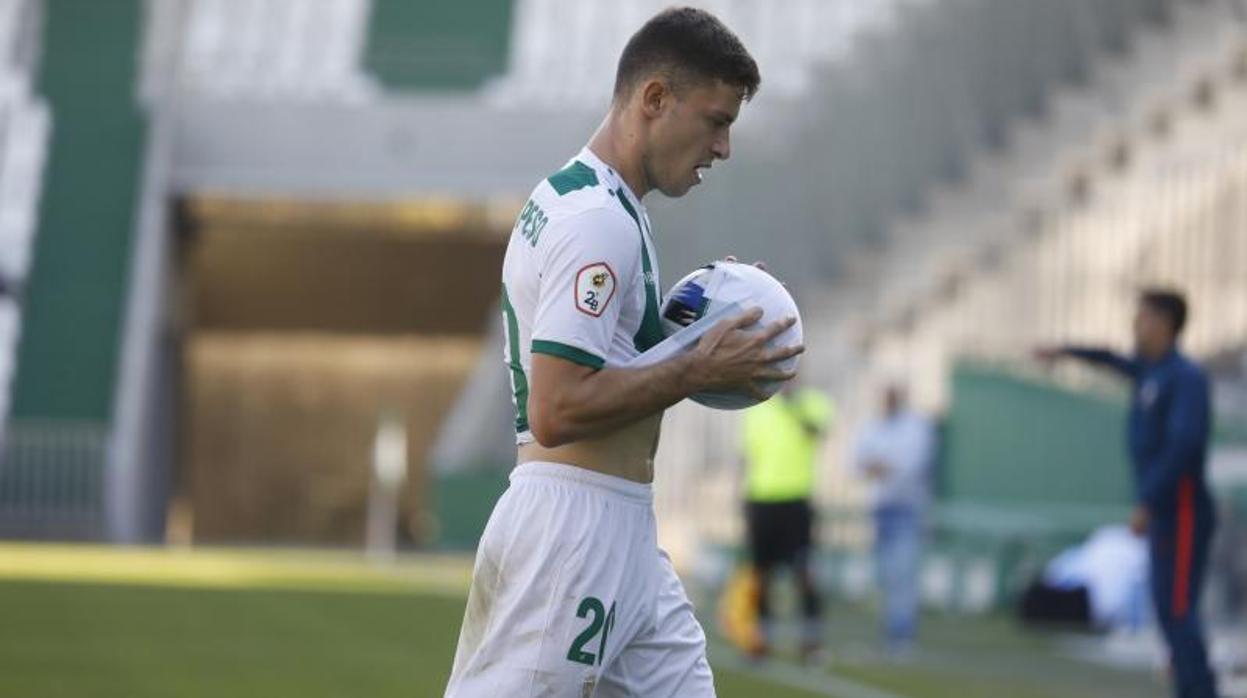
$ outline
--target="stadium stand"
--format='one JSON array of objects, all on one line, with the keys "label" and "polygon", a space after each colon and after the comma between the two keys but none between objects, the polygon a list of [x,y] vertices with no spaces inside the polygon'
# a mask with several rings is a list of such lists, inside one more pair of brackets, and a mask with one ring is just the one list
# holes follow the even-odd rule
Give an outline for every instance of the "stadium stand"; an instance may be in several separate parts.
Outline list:
[{"label": "stadium stand", "polygon": [[155,3],[151,11],[161,15],[155,26],[168,26],[180,40],[177,60],[179,88],[223,99],[260,99],[290,101],[319,100],[359,100],[374,91],[360,68],[367,35],[369,3],[365,0],[258,0],[246,3],[235,0],[194,0],[184,3]]},{"label": "stadium stand", "polygon": [[[41,15],[38,4],[30,0],[0,0],[0,419],[7,425],[10,408],[10,389],[15,371],[22,316],[21,296],[31,265],[33,242],[52,122],[47,103],[33,88]],[[37,468],[16,454],[38,436],[21,428],[0,430],[0,439],[7,445],[0,460],[0,531],[11,517],[42,517],[49,514],[39,493],[63,483],[55,466]],[[78,448],[89,450],[98,443],[98,434],[81,433]]]},{"label": "stadium stand", "polygon": [[29,258],[31,268],[21,287],[22,319],[7,435],[4,444],[5,507],[0,519],[7,533],[94,538],[103,536],[102,519],[114,373],[120,348],[115,340],[123,303],[137,174],[140,168],[143,122],[133,100],[139,5],[128,0],[106,4],[37,1],[24,4],[17,43],[35,42],[26,74],[54,125],[47,134],[35,228]]},{"label": "stadium stand", "polygon": [[[488,98],[509,106],[525,105],[548,108],[595,107],[609,101],[611,82],[602,78],[613,76],[616,59],[634,29],[670,4],[659,0],[618,3],[565,3],[558,0],[518,0],[515,9],[515,22],[507,72],[487,87]],[[895,0],[867,3],[813,0],[798,0],[778,4],[761,0],[719,0],[700,4],[738,31],[762,68],[767,91],[785,99],[798,98],[810,92],[819,65],[845,57],[858,37],[872,29],[890,27],[902,3]]]},{"label": "stadium stand", "polygon": [[[32,3],[21,0],[7,0],[0,6],[0,72],[0,385],[8,386],[12,379],[14,354],[20,314],[15,297],[29,270],[32,238],[50,127],[47,105],[31,91],[31,76],[35,47],[31,38],[37,17]],[[8,389],[1,391],[0,416],[7,416]]]}]

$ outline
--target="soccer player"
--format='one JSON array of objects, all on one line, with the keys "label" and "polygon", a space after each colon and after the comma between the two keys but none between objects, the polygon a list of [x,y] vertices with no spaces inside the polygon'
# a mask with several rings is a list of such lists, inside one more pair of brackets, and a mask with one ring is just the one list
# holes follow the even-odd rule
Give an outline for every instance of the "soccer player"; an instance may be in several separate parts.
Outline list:
[{"label": "soccer player", "polygon": [[1151,591],[1159,625],[1171,652],[1174,695],[1183,698],[1216,698],[1215,680],[1210,669],[1198,608],[1216,516],[1206,477],[1211,408],[1208,380],[1202,368],[1178,351],[1177,342],[1186,320],[1187,306],[1181,294],[1163,289],[1148,289],[1141,294],[1134,322],[1136,354],[1129,358],[1104,349],[1069,347],[1046,348],[1036,353],[1045,362],[1065,355],[1113,370],[1132,383],[1128,430],[1129,452],[1134,464],[1137,500],[1130,524],[1136,534],[1147,536],[1151,569]]},{"label": "soccer player", "polygon": [[612,103],[606,118],[588,144],[565,167],[538,184],[514,227],[502,269],[505,354],[515,398],[518,459],[509,487],[497,503],[479,543],[472,584],[446,697],[629,696],[696,698],[715,695],[704,634],[667,556],[657,547],[651,490],[654,458],[662,410],[693,393],[709,389],[738,390],[761,397],[757,383],[794,377],[773,364],[801,353],[802,347],[767,348],[766,343],[793,324],[793,318],[758,328],[761,311],[753,308],[712,328],[690,352],[645,368],[627,368],[624,364],[661,340],[657,260],[643,196],[654,190],[678,198],[701,181],[701,171],[730,156],[730,129],[742,104],[756,92],[760,79],[755,62],[734,34],[704,10],[668,9],[649,20],[628,42],[619,61]]}]

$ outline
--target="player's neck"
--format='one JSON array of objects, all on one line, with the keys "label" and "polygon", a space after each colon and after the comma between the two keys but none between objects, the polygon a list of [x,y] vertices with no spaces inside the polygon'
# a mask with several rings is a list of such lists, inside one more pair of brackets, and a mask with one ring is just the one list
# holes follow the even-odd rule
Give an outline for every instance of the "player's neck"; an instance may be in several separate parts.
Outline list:
[{"label": "player's neck", "polygon": [[632,194],[639,200],[645,196],[651,188],[644,174],[644,169],[640,150],[637,146],[639,134],[625,123],[613,110],[606,118],[590,141],[588,147],[596,156],[616,172],[628,187]]}]

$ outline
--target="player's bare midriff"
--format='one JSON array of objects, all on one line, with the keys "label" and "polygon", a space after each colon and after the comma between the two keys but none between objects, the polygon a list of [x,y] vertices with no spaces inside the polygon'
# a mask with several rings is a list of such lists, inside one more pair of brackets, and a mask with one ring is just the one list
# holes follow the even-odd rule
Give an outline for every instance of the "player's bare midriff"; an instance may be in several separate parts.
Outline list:
[{"label": "player's bare midriff", "polygon": [[642,483],[650,483],[653,479],[653,461],[662,417],[661,413],[637,422],[605,436],[578,441],[554,448],[547,448],[535,442],[519,446],[518,463],[537,461],[566,464]]}]

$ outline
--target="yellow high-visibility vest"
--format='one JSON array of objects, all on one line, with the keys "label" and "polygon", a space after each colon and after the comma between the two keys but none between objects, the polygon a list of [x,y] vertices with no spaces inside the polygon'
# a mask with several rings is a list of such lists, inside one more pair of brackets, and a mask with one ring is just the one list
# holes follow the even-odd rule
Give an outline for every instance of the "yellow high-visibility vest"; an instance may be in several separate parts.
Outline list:
[{"label": "yellow high-visibility vest", "polygon": [[792,397],[778,393],[769,400],[747,410],[743,416],[743,445],[746,461],[745,496],[750,501],[770,502],[811,498],[814,486],[814,466],[821,434],[827,429],[834,413],[832,401],[817,390],[799,389]]}]

